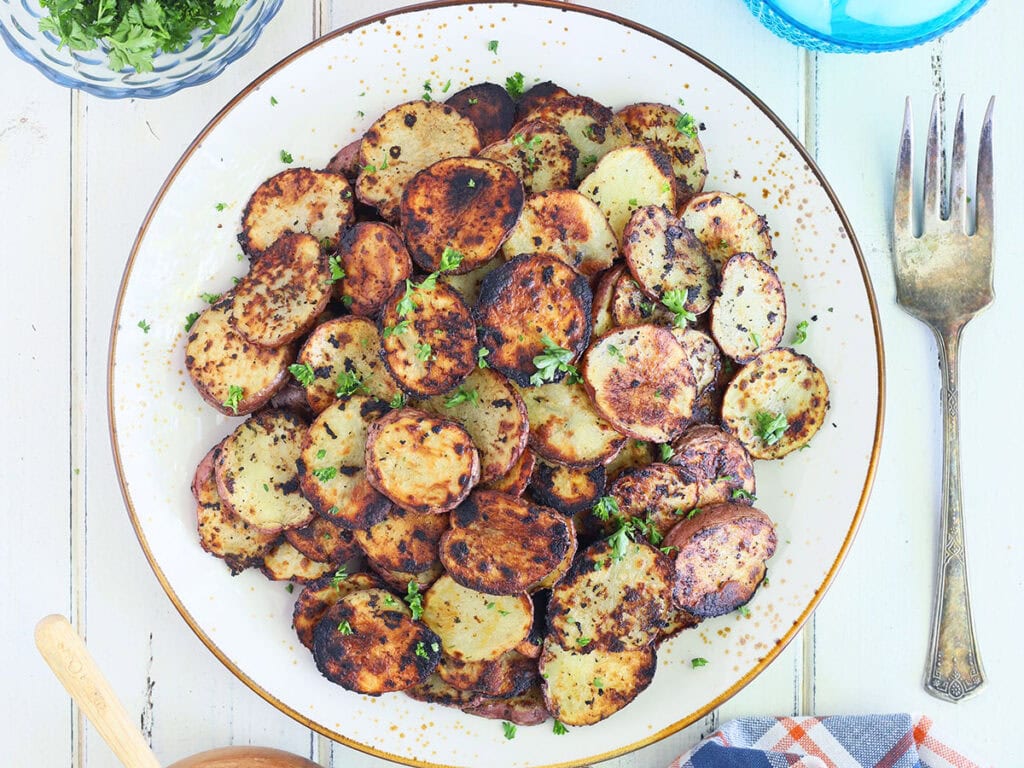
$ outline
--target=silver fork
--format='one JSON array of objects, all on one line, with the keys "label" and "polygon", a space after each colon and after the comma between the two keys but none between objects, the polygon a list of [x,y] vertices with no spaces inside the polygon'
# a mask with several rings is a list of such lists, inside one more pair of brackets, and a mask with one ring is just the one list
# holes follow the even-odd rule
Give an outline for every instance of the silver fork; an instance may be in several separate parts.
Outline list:
[{"label": "silver fork", "polygon": [[932,695],[955,703],[977,693],[985,681],[970,608],[962,508],[959,435],[958,357],[961,334],[967,322],[993,301],[992,268],[993,232],[992,124],[993,98],[989,103],[981,134],[975,196],[976,228],[970,235],[962,96],[959,105],[953,140],[950,190],[947,205],[942,151],[940,103],[937,96],[933,102],[926,153],[922,235],[914,236],[912,165],[913,154],[911,105],[907,101],[894,188],[893,239],[897,300],[901,307],[931,327],[937,339],[942,379],[943,457],[941,537],[929,656],[924,685]]}]

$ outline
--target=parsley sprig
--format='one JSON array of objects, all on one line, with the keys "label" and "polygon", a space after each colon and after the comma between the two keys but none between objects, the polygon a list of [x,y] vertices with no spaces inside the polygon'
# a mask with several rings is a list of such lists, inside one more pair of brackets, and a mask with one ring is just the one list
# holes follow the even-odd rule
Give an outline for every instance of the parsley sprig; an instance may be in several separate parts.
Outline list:
[{"label": "parsley sprig", "polygon": [[692,312],[686,309],[687,292],[681,289],[675,289],[666,292],[662,298],[662,302],[668,309],[674,313],[674,319],[673,323],[675,327],[682,327],[688,322],[692,322],[696,320],[696,315]]},{"label": "parsley sprig", "polygon": [[763,411],[759,411],[754,414],[755,426],[755,435],[761,438],[767,446],[777,444],[788,428],[789,425],[784,413],[779,413],[775,414]]},{"label": "parsley sprig", "polygon": [[479,404],[479,396],[477,390],[460,387],[452,395],[445,399],[444,404],[445,408],[452,408],[462,403],[468,402],[475,405]]},{"label": "parsley sprig", "polygon": [[543,334],[541,338],[545,351],[534,357],[532,362],[538,370],[530,377],[530,383],[534,386],[539,386],[545,382],[555,381],[559,372],[564,372],[568,374],[569,383],[574,383],[581,380],[577,368],[570,363],[573,357],[573,353],[567,349],[557,346],[547,334]]},{"label": "parsley sprig", "polygon": [[410,609],[414,620],[419,620],[423,614],[422,597],[418,585],[415,580],[410,580],[407,585],[407,592],[404,598]]},{"label": "parsley sprig", "polygon": [[315,372],[312,366],[308,363],[295,363],[288,366],[288,370],[293,376],[302,386],[307,387],[311,385],[315,378]]}]

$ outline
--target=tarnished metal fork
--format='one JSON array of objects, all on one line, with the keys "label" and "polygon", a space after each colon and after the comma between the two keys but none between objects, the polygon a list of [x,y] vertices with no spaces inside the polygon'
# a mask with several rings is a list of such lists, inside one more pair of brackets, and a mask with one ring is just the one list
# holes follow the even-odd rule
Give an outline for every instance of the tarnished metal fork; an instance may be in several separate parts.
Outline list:
[{"label": "tarnished metal fork", "polygon": [[993,196],[992,115],[994,100],[990,101],[981,132],[975,196],[976,224],[973,235],[970,230],[962,96],[954,130],[950,188],[946,205],[945,172],[941,136],[940,102],[936,96],[932,109],[926,153],[921,236],[915,236],[912,176],[913,151],[911,106],[908,98],[894,187],[893,238],[897,300],[901,307],[931,327],[937,339],[942,377],[943,457],[941,532],[935,597],[925,688],[933,695],[955,703],[977,692],[985,681],[970,608],[962,506],[959,437],[958,359],[960,336],[967,322],[993,301]]}]

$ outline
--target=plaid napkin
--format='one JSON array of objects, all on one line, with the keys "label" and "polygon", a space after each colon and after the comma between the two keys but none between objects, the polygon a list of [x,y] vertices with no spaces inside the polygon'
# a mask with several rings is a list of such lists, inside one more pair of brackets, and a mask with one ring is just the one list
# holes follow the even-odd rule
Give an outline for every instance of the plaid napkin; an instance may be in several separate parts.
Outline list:
[{"label": "plaid napkin", "polygon": [[905,714],[886,715],[799,717],[751,717],[731,721],[674,762],[669,768],[982,768],[930,734],[932,722],[928,717]]}]

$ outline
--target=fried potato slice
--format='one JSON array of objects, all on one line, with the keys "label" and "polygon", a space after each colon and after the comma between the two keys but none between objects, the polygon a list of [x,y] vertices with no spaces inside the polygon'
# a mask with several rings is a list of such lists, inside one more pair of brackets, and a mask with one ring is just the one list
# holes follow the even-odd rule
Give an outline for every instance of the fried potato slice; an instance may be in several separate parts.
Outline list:
[{"label": "fried potato slice", "polygon": [[320,324],[309,336],[299,351],[297,362],[314,370],[314,379],[306,389],[306,397],[313,412],[320,413],[338,399],[339,376],[357,382],[356,391],[368,394],[388,402],[402,392],[381,359],[381,339],[375,323],[362,317],[345,316]]},{"label": "fried potato slice", "polygon": [[748,203],[733,195],[722,192],[706,192],[692,197],[679,212],[679,218],[706,246],[710,257],[720,271],[728,259],[737,253],[751,253],[760,260],[771,263],[775,256],[768,224],[766,218],[758,214]]},{"label": "fried potato slice", "polygon": [[623,273],[625,266],[619,265],[611,268],[602,273],[594,289],[592,305],[592,337],[596,338],[608,332],[614,327],[615,323],[612,313],[612,304],[616,283]]},{"label": "fried potato slice", "polygon": [[579,153],[563,128],[557,124],[534,120],[529,120],[518,124],[510,131],[508,136],[497,140],[482,149],[480,156],[499,162],[509,167],[522,181],[525,193],[535,193],[575,186],[575,173]]},{"label": "fried potato slice", "polygon": [[[231,416],[247,415],[264,406],[288,381],[288,367],[294,359],[295,349],[290,345],[269,349],[253,344],[236,331],[230,321],[234,295],[228,294],[202,312],[190,329],[185,348],[185,365],[194,386],[203,399],[219,412]],[[236,403],[231,393],[239,391],[241,396]],[[228,401],[235,403],[235,408],[227,406]]]},{"label": "fried potato slice", "polygon": [[702,191],[708,173],[706,156],[695,126],[683,113],[673,107],[663,104],[645,102],[630,105],[618,111],[616,115],[624,124],[635,141],[651,144],[669,156],[679,189],[680,198],[688,198]]},{"label": "fried potato slice", "polygon": [[364,134],[359,151],[360,172],[356,184],[356,194],[361,201],[376,208],[386,220],[396,222],[405,185],[420,171],[442,158],[468,156],[475,154],[481,146],[477,130],[473,122],[459,114],[453,107],[435,102],[413,101],[389,109]]},{"label": "fried potato slice", "polygon": [[529,445],[537,455],[551,461],[575,467],[593,466],[611,461],[627,440],[595,408],[582,384],[557,383],[519,389],[528,413],[530,426]]},{"label": "fried potato slice", "polygon": [[593,201],[572,189],[557,189],[531,195],[527,198],[520,218],[501,250],[507,260],[524,253],[552,256],[559,259],[587,278],[592,278],[598,273],[610,267],[618,254],[617,240],[604,215]]},{"label": "fried potato slice", "polygon": [[[417,287],[409,281],[398,289],[386,305],[381,316],[384,357],[388,370],[407,392],[414,395],[427,396],[445,393],[459,385],[477,365],[477,332],[472,312],[458,292],[449,286],[439,282],[431,286],[426,279]],[[404,304],[410,297],[413,303],[411,310]]]},{"label": "fried potato slice", "polygon": [[631,138],[623,123],[615,117],[610,109],[587,97],[571,96],[551,101],[547,100],[525,116],[528,121],[538,120],[561,125],[580,154],[576,170],[576,182],[580,181],[591,171],[599,160],[613,150],[631,144]]},{"label": "fried potato slice", "polygon": [[703,508],[721,502],[751,503],[756,489],[754,470],[751,457],[737,438],[716,426],[703,424],[690,427],[672,443],[673,454],[669,461],[671,465],[678,467],[685,481],[697,485],[697,496],[695,506]]},{"label": "fried potato slice", "polygon": [[465,273],[481,266],[495,255],[518,219],[524,203],[523,185],[512,169],[501,163],[484,158],[454,157],[438,161],[416,174],[405,187],[400,206],[401,228],[414,262],[426,272],[434,272],[440,269],[443,254],[453,249],[464,257],[454,272]]},{"label": "fried potato slice", "polygon": [[649,299],[629,271],[623,269],[614,286],[610,310],[613,326],[631,326],[649,323],[670,326],[674,324],[674,314],[660,303]]},{"label": "fried potato slice", "polygon": [[316,516],[309,524],[300,528],[289,529],[285,531],[285,539],[302,554],[313,561],[322,562],[338,565],[356,556],[360,552],[354,542],[352,532],[341,527],[332,519]]},{"label": "fried potato slice", "polygon": [[487,483],[480,483],[479,488],[486,490],[494,490],[514,496],[521,496],[526,489],[528,485],[535,467],[536,461],[535,454],[527,447],[506,474]]},{"label": "fried potato slice", "polygon": [[398,507],[392,507],[385,519],[368,529],[354,532],[355,540],[370,561],[376,565],[387,570],[414,573],[426,571],[439,562],[438,547],[441,536],[449,528],[448,514],[417,514],[408,512]]},{"label": "fried potato slice", "polygon": [[314,630],[330,607],[352,592],[368,589],[381,588],[381,583],[372,574],[361,572],[347,574],[342,570],[333,575],[326,576],[306,584],[294,603],[292,624],[302,645],[312,651]]},{"label": "fried potato slice", "polygon": [[672,327],[672,332],[676,339],[684,349],[695,377],[695,383],[698,393],[702,393],[710,388],[717,382],[721,368],[721,352],[711,337],[705,333],[694,328],[686,327]]},{"label": "fried potato slice", "polygon": [[674,174],[668,156],[649,145],[623,146],[613,150],[602,157],[589,175],[581,181],[578,191],[595,202],[608,221],[618,242],[622,241],[624,231],[627,223],[636,210],[648,206],[663,206],[674,211],[677,205]]},{"label": "fried potato slice", "polygon": [[721,294],[715,300],[711,313],[711,333],[723,353],[739,362],[748,362],[759,354],[775,348],[781,341],[786,321],[786,301],[783,286],[773,268],[749,253],[740,253],[730,257],[722,271]]},{"label": "fried potato slice", "polygon": [[628,440],[622,449],[614,459],[606,465],[607,484],[612,482],[620,476],[624,471],[649,465],[654,461],[654,446],[646,441]]},{"label": "fried potato slice", "polygon": [[516,106],[504,87],[492,82],[483,82],[474,84],[452,94],[445,102],[475,124],[481,145],[487,145],[499,140],[511,129],[515,118]]},{"label": "fried potato slice", "polygon": [[571,467],[565,465],[538,461],[529,486],[531,495],[538,503],[552,508],[570,517],[583,510],[590,509],[604,492],[606,479],[604,467],[600,465],[589,467]]},{"label": "fried potato slice", "polygon": [[710,307],[718,281],[718,269],[708,255],[704,244],[666,208],[651,205],[640,208],[628,219],[622,239],[623,250],[629,270],[647,296],[660,303],[670,296],[680,298],[686,310],[699,315]]},{"label": "fried potato slice", "polygon": [[476,704],[463,707],[463,711],[469,714],[489,719],[494,719],[506,721],[523,726],[539,725],[547,721],[549,717],[539,685],[533,685],[524,692],[516,696],[505,698],[484,697]]},{"label": "fried potato slice", "polygon": [[611,716],[635,699],[652,681],[657,665],[656,652],[652,646],[621,651],[596,650],[590,653],[581,653],[563,648],[549,640],[545,645],[539,662],[545,706],[553,717],[568,726],[591,725]]},{"label": "fried potato slice", "polygon": [[494,660],[514,648],[529,635],[533,619],[532,600],[525,594],[510,596],[498,596],[476,591],[460,585],[450,575],[446,574],[437,579],[424,596],[422,621],[440,637],[445,653],[450,657],[461,660]]},{"label": "fried potato slice", "polygon": [[[560,561],[550,573],[540,580],[530,585],[526,590],[529,594],[534,595],[543,590],[550,590],[558,581],[562,579],[571,567],[575,559],[580,538],[576,521],[582,513],[578,513],[575,517],[568,518],[572,523],[574,534],[570,541],[570,545]],[[517,647],[520,652],[533,658],[538,657],[543,633],[537,631],[538,623],[535,609],[535,617],[534,628],[529,638]]]},{"label": "fried potato slice", "polygon": [[621,433],[637,439],[660,443],[667,442],[684,429],[690,418],[696,394],[695,380],[685,352],[668,329],[646,323],[610,332],[594,343],[584,356],[582,370],[585,387],[599,413]]},{"label": "fried potato slice", "polygon": [[452,687],[465,691],[475,691],[491,697],[507,698],[521,694],[539,681],[536,661],[521,654],[514,650],[510,650],[495,660],[486,661],[474,660],[459,660],[443,654],[437,668],[438,675]]},{"label": "fried potato slice", "polygon": [[660,630],[656,642],[657,646],[686,630],[697,626],[702,620],[698,617],[694,616],[686,611],[674,606],[669,611],[666,625]]},{"label": "fried potato slice", "polygon": [[301,583],[306,583],[319,579],[332,571],[335,567],[330,563],[320,562],[309,559],[287,541],[282,539],[273,549],[264,556],[261,570],[268,579],[276,581],[289,581]]},{"label": "fried potato slice", "polygon": [[239,242],[245,252],[252,257],[259,256],[284,234],[293,232],[310,234],[317,242],[325,241],[332,247],[337,245],[340,234],[354,219],[352,187],[343,174],[326,171],[318,171],[307,168],[289,168],[264,181],[251,196],[244,210]]},{"label": "fried potato slice", "polygon": [[412,573],[385,569],[368,560],[368,565],[375,574],[380,577],[382,581],[390,587],[403,592],[407,591],[410,583],[414,583],[419,591],[423,591],[430,587],[445,571],[439,561],[422,572]]},{"label": "fried potato slice", "polygon": [[354,592],[344,597],[329,609],[314,631],[313,656],[319,671],[329,680],[349,690],[371,695],[402,690],[424,682],[435,669],[440,655],[440,641],[436,634],[421,623],[413,620],[402,602],[385,590],[369,589]]},{"label": "fried potato slice", "polygon": [[736,436],[754,459],[778,459],[807,444],[824,422],[829,403],[829,388],[824,376],[809,358],[786,348],[778,348],[758,356],[739,371],[725,392],[722,407],[722,421],[725,429]]},{"label": "fried potato slice", "polygon": [[367,478],[374,487],[400,507],[414,513],[440,513],[453,509],[465,499],[478,480],[480,471],[479,455],[468,433],[457,423],[411,408],[403,408],[375,421],[369,428],[365,450]]},{"label": "fried potato slice", "polygon": [[388,406],[372,397],[357,394],[336,402],[324,410],[310,426],[303,439],[300,454],[296,463],[301,491],[319,515],[348,530],[365,529],[385,519],[391,507],[390,502],[371,485],[366,476],[365,463],[365,448],[371,424],[389,411]]},{"label": "fried potato slice", "polygon": [[573,95],[564,88],[551,81],[544,81],[535,84],[522,94],[516,103],[517,111],[517,119],[520,120],[534,110],[547,104]]},{"label": "fried potato slice", "polygon": [[749,601],[765,577],[767,560],[774,554],[776,543],[774,527],[767,515],[751,506],[729,503],[709,506],[694,518],[680,522],[666,537],[665,546],[676,547],[673,595],[675,605],[695,616],[705,618],[727,614]]},{"label": "fried potato slice", "polygon": [[404,694],[417,701],[462,709],[468,707],[473,707],[481,703],[484,698],[483,694],[473,691],[462,691],[446,683],[435,670],[425,681],[404,690]]},{"label": "fried potato slice", "polygon": [[616,499],[622,519],[639,519],[658,532],[650,541],[657,546],[663,537],[682,519],[698,505],[698,484],[688,481],[678,467],[662,463],[652,463],[647,466],[624,471],[609,488],[608,494]]},{"label": "fried potato slice", "polygon": [[226,439],[214,463],[218,491],[222,501],[235,516],[263,531],[269,533],[306,525],[314,515],[314,509],[300,493],[296,466],[307,427],[305,423],[291,414],[281,411],[265,410],[248,418]]},{"label": "fried potato slice", "polygon": [[441,276],[440,281],[450,286],[459,292],[469,307],[475,307],[478,301],[480,286],[485,277],[499,267],[503,262],[500,256],[496,256],[470,272],[462,274],[445,273]]},{"label": "fried potato slice", "polygon": [[[567,363],[573,361],[585,350],[590,338],[591,292],[587,280],[559,259],[549,256],[524,254],[516,257],[489,274],[482,283],[477,307],[474,311],[482,345],[488,349],[487,363],[519,385],[526,386],[539,369],[533,359],[547,352],[548,343],[569,352]],[[554,370],[552,381],[560,381],[565,375],[564,370]]]},{"label": "fried potato slice", "polygon": [[338,245],[338,258],[346,276],[337,284],[336,293],[354,315],[374,316],[395,291],[412,273],[412,262],[404,242],[397,232],[389,225],[379,222],[359,222],[344,232]]},{"label": "fried potato slice", "polygon": [[360,168],[359,163],[359,149],[362,141],[361,137],[354,140],[337,151],[325,167],[325,171],[344,175],[350,182],[354,182],[358,176]]},{"label": "fried potato slice", "polygon": [[494,491],[476,491],[452,512],[450,529],[440,538],[440,558],[450,577],[460,584],[476,591],[497,595],[513,595],[521,593],[555,569],[576,539],[571,521],[554,510]]}]

